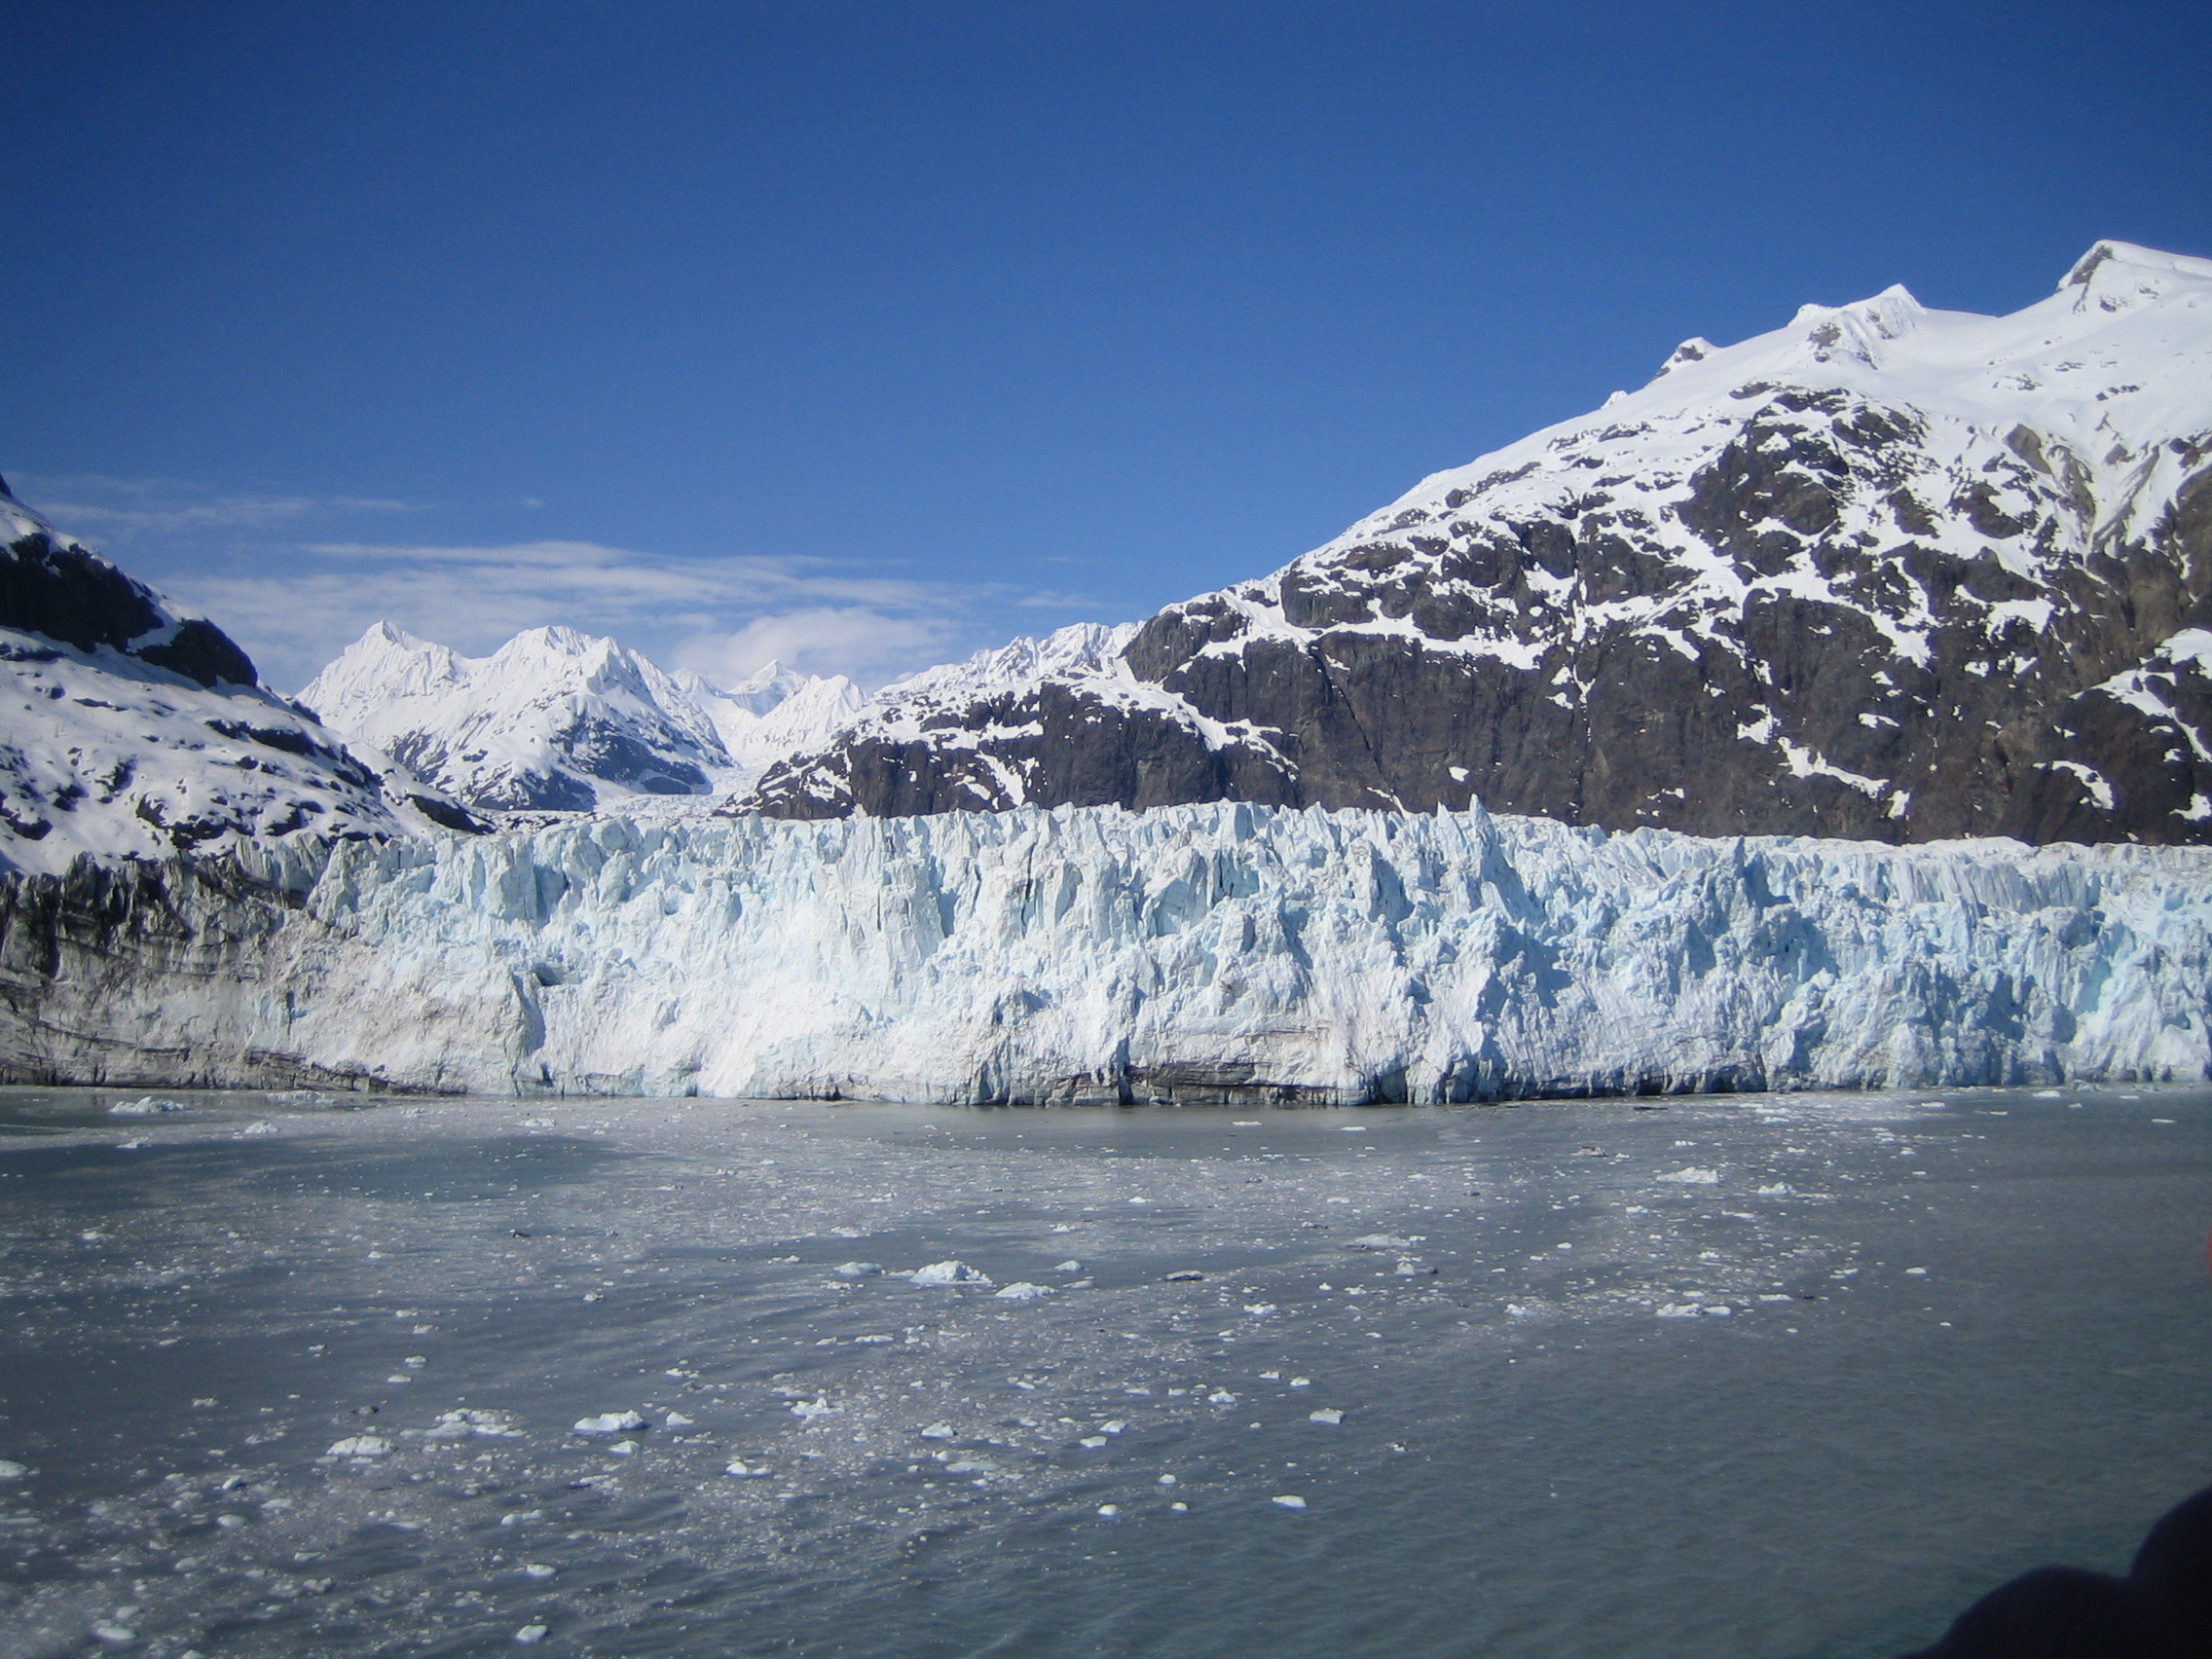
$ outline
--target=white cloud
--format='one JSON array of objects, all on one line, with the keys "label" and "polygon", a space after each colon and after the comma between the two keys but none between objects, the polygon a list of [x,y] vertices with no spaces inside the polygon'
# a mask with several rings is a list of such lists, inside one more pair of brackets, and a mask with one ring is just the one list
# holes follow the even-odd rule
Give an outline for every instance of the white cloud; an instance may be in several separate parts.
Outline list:
[{"label": "white cloud", "polygon": [[551,539],[497,545],[424,545],[338,542],[305,544],[283,571],[195,577],[167,584],[240,640],[274,684],[297,686],[379,619],[471,654],[487,653],[523,629],[556,623],[612,636],[649,655],[719,678],[739,678],[772,659],[814,673],[843,673],[869,686],[994,642],[978,611],[1032,605],[1066,608],[1062,595],[1029,597],[1000,588],[852,573],[828,560],[737,556],[717,560],[678,560],[584,541]]},{"label": "white cloud", "polygon": [[[1025,591],[1008,584],[922,580],[837,559],[752,554],[684,559],[584,540],[553,537],[508,542],[444,542],[336,538],[396,514],[429,510],[421,503],[370,498],[220,491],[175,479],[128,479],[83,475],[18,480],[59,527],[125,553],[126,567],[207,614],[247,648],[271,684],[295,688],[379,619],[473,655],[488,653],[524,629],[555,623],[611,636],[650,656],[719,678],[738,678],[772,660],[815,673],[845,673],[868,687],[1034,629],[1021,612],[1095,610],[1095,603],[1064,592]],[[299,539],[318,528],[328,539]]]},{"label": "white cloud", "polygon": [[902,674],[947,660],[969,643],[970,630],[952,617],[937,615],[893,616],[862,607],[821,608],[756,616],[731,633],[698,636],[678,645],[673,661],[719,682],[741,679],[773,661],[816,675],[842,674],[870,688]]},{"label": "white cloud", "polygon": [[23,495],[35,499],[39,511],[64,531],[128,540],[140,533],[165,535],[211,531],[273,530],[355,514],[402,513],[417,510],[412,502],[385,498],[254,493],[216,493],[182,481],[166,479],[123,479],[94,475],[49,478],[32,475],[17,480]]}]

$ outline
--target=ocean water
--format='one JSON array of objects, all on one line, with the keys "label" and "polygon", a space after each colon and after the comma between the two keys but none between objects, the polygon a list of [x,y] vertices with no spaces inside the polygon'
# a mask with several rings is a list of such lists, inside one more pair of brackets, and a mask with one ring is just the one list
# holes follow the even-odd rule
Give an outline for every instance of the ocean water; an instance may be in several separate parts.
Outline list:
[{"label": "ocean water", "polygon": [[[0,1089],[0,1655],[598,1654],[1494,1656],[1879,1657],[1925,1642],[1982,1589],[2046,1560],[2117,1569],[2159,1511],[2212,1479],[2212,1089],[2149,1087],[1698,1098],[1348,1111],[946,1109],[703,1100],[396,1100],[316,1095],[168,1094],[186,1110],[116,1115],[144,1091]],[[952,1261],[988,1280],[936,1285],[901,1275]]]}]

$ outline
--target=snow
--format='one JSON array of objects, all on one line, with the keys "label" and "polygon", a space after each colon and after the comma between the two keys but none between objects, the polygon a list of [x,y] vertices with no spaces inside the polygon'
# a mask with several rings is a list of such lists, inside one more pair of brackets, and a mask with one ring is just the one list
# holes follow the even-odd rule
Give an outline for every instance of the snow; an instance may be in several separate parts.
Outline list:
[{"label": "snow", "polygon": [[[80,854],[170,858],[183,848],[213,850],[252,837],[280,838],[308,831],[393,836],[420,832],[431,827],[406,800],[422,784],[382,756],[349,754],[333,734],[265,688],[220,681],[210,686],[134,655],[199,614],[150,591],[145,597],[162,625],[124,651],[103,644],[85,650],[44,636],[0,626],[0,869],[60,870]],[[41,535],[61,550],[97,557],[12,498],[0,497],[0,563],[16,559],[11,543]]]},{"label": "snow", "polygon": [[[240,855],[300,898],[253,940],[250,975],[216,953],[58,981],[51,1006],[8,1012],[7,1044],[54,1069],[128,1046],[141,1074],[173,1064],[205,1080],[270,1061],[447,1091],[877,1097],[920,1101],[1298,1098],[1318,1103],[1717,1087],[1907,1086],[2205,1076],[2211,1055],[2212,850],[1972,842],[1900,847],[1785,838],[1701,839],[1648,830],[1617,834],[1472,811],[1422,816],[1211,804],[1134,814],[1108,808],[807,823],[748,819],[642,827],[617,818],[483,837],[334,845],[311,867],[280,848]],[[916,1271],[917,1286],[989,1283],[950,1259]],[[190,885],[168,896],[188,923],[228,902]]]},{"label": "snow", "polygon": [[703,794],[741,786],[782,756],[823,741],[860,708],[862,698],[849,680],[802,675],[772,663],[738,684],[722,688],[689,671],[672,674],[613,641],[558,626],[527,630],[485,658],[470,658],[380,621],[321,671],[300,695],[331,727],[401,757],[469,803],[489,809],[613,804],[642,795]]},{"label": "snow", "polygon": [[[2048,595],[2067,593],[2066,568],[2154,531],[2212,432],[2212,262],[2104,240],[2078,262],[2051,296],[2006,317],[1929,310],[1900,286],[1845,306],[1804,306],[1788,326],[1728,347],[1686,341],[1646,386],[1420,483],[1271,576],[1200,596],[1176,608],[1212,621],[1198,657],[1234,657],[1264,642],[1309,649],[1323,634],[1403,637],[1426,652],[1491,660],[1514,672],[1538,673],[1554,645],[1621,630],[1692,659],[1747,652],[1738,623],[1751,605],[1785,596],[1858,613],[1899,658],[1926,668],[1936,619],[1929,592],[1900,569],[1893,601],[1873,603],[1803,558],[1762,574],[1709,546],[1680,520],[1696,478],[1756,421],[1778,448],[1797,434],[1815,451],[1857,423],[1910,432],[1887,452],[1900,471],[1882,488],[1843,488],[1829,541],[1894,549],[1902,535],[1887,495],[1897,487],[1934,508],[1911,543],[1969,561],[1984,556]],[[1283,761],[1270,733],[1210,720],[1174,690],[1139,680],[1119,654],[1129,631],[1063,631],[1054,649],[1029,642],[914,678],[855,717],[855,735],[970,749],[1016,733],[975,719],[976,705],[997,698],[1023,712],[1017,693],[1048,678],[1113,707],[1156,713],[1198,733],[1212,750],[1235,744]],[[1535,600],[1530,612],[1449,574],[1436,554],[1404,545],[1466,532],[1503,537],[1595,489],[1641,523],[1640,542],[1669,566],[1668,575],[1627,599],[1590,594],[1573,575],[1524,572]],[[1392,569],[1391,584],[1426,560],[1425,591],[1464,601],[1474,618],[1456,638],[1426,637],[1411,618],[1335,607],[1326,625],[1299,626],[1285,614],[1286,589],[1366,599],[1357,554],[1384,543],[1415,562]],[[2061,504],[2046,535],[1985,534],[1957,503],[1978,491],[1994,509],[2018,513],[2032,504],[2021,480]],[[2054,599],[1953,596],[1947,606],[1980,606],[1990,643],[2049,627]],[[1793,775],[1829,777],[1905,811],[1910,795],[1794,745],[1785,755]],[[1023,767],[985,753],[996,808],[1029,799]],[[1572,709],[1582,689],[1563,674],[1550,696]],[[802,792],[828,799],[839,787],[828,768]],[[1772,715],[1746,723],[1751,741],[1776,741]],[[2203,660],[2185,653],[2144,669],[2166,672]],[[2122,688],[2141,707],[2158,700],[2156,687]],[[1804,393],[1843,402],[1809,409]],[[925,721],[965,707],[970,718]]]}]

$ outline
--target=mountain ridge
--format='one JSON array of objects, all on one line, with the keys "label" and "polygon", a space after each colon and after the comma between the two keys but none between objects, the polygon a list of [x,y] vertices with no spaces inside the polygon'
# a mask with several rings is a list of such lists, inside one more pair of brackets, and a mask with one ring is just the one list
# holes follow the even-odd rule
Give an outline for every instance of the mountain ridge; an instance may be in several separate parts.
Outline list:
[{"label": "mountain ridge", "polygon": [[2049,298],[2004,318],[1928,310],[1901,286],[1846,307],[1804,306],[1788,326],[1728,348],[1685,340],[1643,388],[1441,473],[1271,575],[1172,605],[1140,625],[1111,660],[858,719],[819,752],[772,766],[738,806],[784,818],[1235,799],[1273,804],[1458,809],[1470,801],[1610,829],[1662,826],[1700,834],[1808,833],[1894,841],[2005,833],[2026,840],[2203,840],[2212,835],[2212,664],[2184,638],[2212,612],[2212,262],[2102,240],[2072,266]]}]

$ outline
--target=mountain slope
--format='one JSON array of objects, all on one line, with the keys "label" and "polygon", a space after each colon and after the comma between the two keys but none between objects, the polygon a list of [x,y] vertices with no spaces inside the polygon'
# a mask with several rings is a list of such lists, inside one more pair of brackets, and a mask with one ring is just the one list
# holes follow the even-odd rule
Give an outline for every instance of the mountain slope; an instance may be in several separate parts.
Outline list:
[{"label": "mountain slope", "polygon": [[430,822],[470,829],[466,815],[379,756],[358,756],[304,713],[261,687],[252,662],[219,628],[134,580],[15,499],[0,482],[0,869],[59,870],[84,852],[156,859],[251,838],[279,838],[304,830],[325,835],[382,838],[415,833]]},{"label": "mountain slope", "polygon": [[582,810],[628,795],[706,793],[729,761],[713,722],[658,668],[612,642],[557,626],[521,633],[489,657],[474,660],[379,622],[316,676],[300,696],[336,729],[384,749],[477,808]]},{"label": "mountain slope", "polygon": [[2003,318],[1927,311],[1900,287],[1844,308],[1805,307],[1788,327],[1730,348],[1686,341],[1643,389],[1443,474],[1272,575],[1174,606],[1144,623],[1114,656],[871,714],[818,752],[769,769],[746,804],[786,818],[1232,799],[1298,805],[1458,808],[1469,802],[1614,829],[1655,825],[1699,833],[1813,833],[1896,841],[2004,833],[2029,840],[2212,840],[2212,263],[2102,241],[2041,303]]}]

